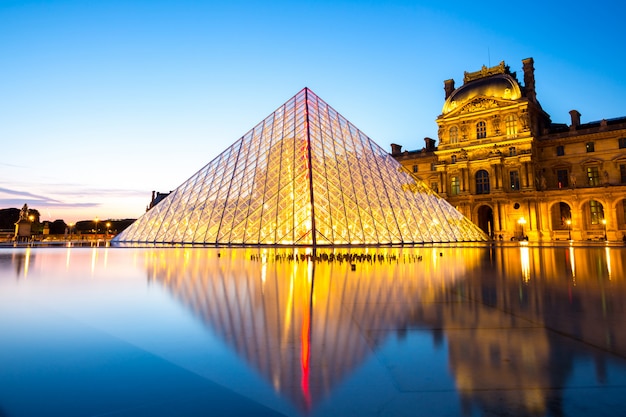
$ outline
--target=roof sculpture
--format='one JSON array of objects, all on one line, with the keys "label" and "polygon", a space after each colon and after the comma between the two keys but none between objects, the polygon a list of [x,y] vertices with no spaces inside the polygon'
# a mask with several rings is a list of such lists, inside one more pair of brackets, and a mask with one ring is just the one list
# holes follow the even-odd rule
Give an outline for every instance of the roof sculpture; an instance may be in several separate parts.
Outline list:
[{"label": "roof sculpture", "polygon": [[114,242],[214,244],[221,245],[370,245],[470,241],[483,241],[487,238],[481,230],[443,199],[405,170],[397,161],[310,90],[306,87],[238,140],[115,238]]}]

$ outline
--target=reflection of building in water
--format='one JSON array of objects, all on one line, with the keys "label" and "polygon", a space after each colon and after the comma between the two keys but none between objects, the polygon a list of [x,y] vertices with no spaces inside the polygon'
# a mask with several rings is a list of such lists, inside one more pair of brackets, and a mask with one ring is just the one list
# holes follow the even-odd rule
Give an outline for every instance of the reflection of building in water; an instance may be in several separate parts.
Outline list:
[{"label": "reflection of building in water", "polygon": [[[589,357],[589,345],[598,347],[596,361],[600,383],[605,372],[600,354],[607,351],[626,357],[626,335],[620,332],[626,295],[625,279],[608,271],[623,271],[626,266],[621,250],[522,247],[512,248],[386,249],[396,254],[395,261],[357,263],[355,272],[347,262],[291,262],[277,259],[274,251],[262,252],[258,249],[220,250],[192,249],[154,250],[148,262],[148,277],[162,284],[209,326],[273,387],[278,394],[288,399],[303,411],[313,408],[329,395],[336,386],[348,377],[389,337],[400,337],[409,328],[433,329],[433,337],[447,339],[450,369],[463,402],[468,407],[478,407],[487,414],[499,415],[505,405],[518,404],[515,415],[528,416],[560,413],[560,392],[545,387],[564,387],[575,359]],[[418,253],[424,258],[420,263],[414,255]]]},{"label": "reflection of building in water", "polygon": [[29,269],[35,255],[32,251],[30,247],[24,247],[11,252],[6,252],[0,253],[0,270],[5,269],[13,268],[15,273],[15,278],[27,277],[29,273]]},{"label": "reflection of building in water", "polygon": [[[272,384],[276,392],[290,400],[301,409],[309,409],[329,395],[334,386],[352,373],[373,352],[362,334],[361,322],[373,329],[388,329],[389,333],[406,328],[412,317],[419,314],[422,304],[431,302],[455,280],[461,278],[469,267],[477,266],[479,249],[465,248],[463,263],[443,262],[438,255],[441,250],[431,248],[418,250],[425,260],[417,261],[412,250],[386,249],[395,255],[394,260],[356,262],[354,272],[350,262],[300,262],[276,261],[274,250],[258,256],[260,250],[221,251],[217,258],[217,252],[200,249],[183,249],[155,251],[149,262],[149,277],[165,286],[229,344],[244,359]],[[445,249],[447,258],[459,254],[464,249]],[[383,340],[369,341],[376,344]]]},{"label": "reflection of building in water", "polygon": [[[506,404],[519,403],[521,408],[515,411],[515,415],[560,415],[560,393],[556,390],[546,390],[545,387],[563,386],[577,357],[590,355],[579,341],[622,356],[626,355],[626,335],[621,331],[626,293],[626,279],[611,277],[610,269],[623,271],[626,266],[622,249],[598,248],[592,249],[519,247],[519,256],[503,250],[491,259],[492,273],[467,279],[458,283],[458,290],[478,303],[473,306],[446,302],[443,308],[443,322],[446,329],[472,329],[467,331],[445,331],[449,341],[450,366],[455,375],[457,386],[469,408],[471,403],[498,416]],[[600,350],[595,358],[598,382],[603,382],[605,367]],[[498,396],[493,396],[489,389],[499,390]]]}]

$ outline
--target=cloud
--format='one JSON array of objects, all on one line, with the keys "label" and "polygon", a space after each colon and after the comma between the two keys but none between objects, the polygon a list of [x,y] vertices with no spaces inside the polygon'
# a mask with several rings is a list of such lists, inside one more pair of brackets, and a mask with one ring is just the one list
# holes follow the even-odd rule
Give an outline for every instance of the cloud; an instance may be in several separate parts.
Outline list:
[{"label": "cloud", "polygon": [[[20,190],[16,190],[0,187],[0,193],[4,193],[13,196],[45,202],[47,204],[54,204],[61,203],[60,201],[43,196],[35,194],[29,192],[25,192]],[[0,199],[0,201],[4,201],[6,199]]]}]

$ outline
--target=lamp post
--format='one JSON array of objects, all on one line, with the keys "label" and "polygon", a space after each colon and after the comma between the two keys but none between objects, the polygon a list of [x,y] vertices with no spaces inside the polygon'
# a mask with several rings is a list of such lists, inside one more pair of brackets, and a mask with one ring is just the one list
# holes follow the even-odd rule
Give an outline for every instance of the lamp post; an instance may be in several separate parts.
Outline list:
[{"label": "lamp post", "polygon": [[606,242],[607,238],[606,224],[606,222],[607,224],[606,219],[602,219],[603,228],[604,234],[604,239]]},{"label": "lamp post", "polygon": [[69,239],[71,242],[72,238],[72,230],[74,225],[73,223],[69,223]]},{"label": "lamp post", "polygon": [[108,222],[106,224],[106,234],[105,238],[108,238],[109,232],[109,231],[111,224],[112,223]]},{"label": "lamp post", "polygon": [[95,233],[94,238],[96,238],[97,240],[98,228],[98,224],[99,220],[97,216],[94,220],[95,226]]},{"label": "lamp post", "polygon": [[569,220],[566,220],[566,223],[568,227],[568,240],[572,240],[571,235],[571,219],[567,219]]},{"label": "lamp post", "polygon": [[521,217],[518,221],[518,223],[521,227],[521,239],[519,240],[525,240],[524,230],[524,226],[526,223],[526,219],[523,217]]}]

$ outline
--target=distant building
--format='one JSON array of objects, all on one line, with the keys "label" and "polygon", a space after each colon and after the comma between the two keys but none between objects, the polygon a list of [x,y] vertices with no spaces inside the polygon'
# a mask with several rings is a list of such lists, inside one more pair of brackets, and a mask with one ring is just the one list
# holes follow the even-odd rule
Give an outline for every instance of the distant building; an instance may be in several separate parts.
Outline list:
[{"label": "distant building", "polygon": [[146,211],[148,211],[151,209],[170,194],[172,192],[171,191],[167,193],[162,193],[154,191],[152,191],[152,196],[150,204],[147,206]]},{"label": "distant building", "polygon": [[492,237],[498,239],[528,239],[534,241],[561,240],[621,240],[626,231],[626,117],[581,124],[581,114],[575,110],[570,111],[571,125],[552,123],[550,116],[542,109],[536,97],[533,58],[523,59],[523,86],[504,62],[496,66],[465,74],[462,87],[455,88],[454,80],[444,80],[445,101],[441,115],[437,117],[439,145],[435,147],[433,139],[427,138],[424,149],[403,152],[401,145],[391,144],[392,155],[417,178],[421,179]]}]

